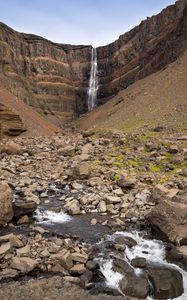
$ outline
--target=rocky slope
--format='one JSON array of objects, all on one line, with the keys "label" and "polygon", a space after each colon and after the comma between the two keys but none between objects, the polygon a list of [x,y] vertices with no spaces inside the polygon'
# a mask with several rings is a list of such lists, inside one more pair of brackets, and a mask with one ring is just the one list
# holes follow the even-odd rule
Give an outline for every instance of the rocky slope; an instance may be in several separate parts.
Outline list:
[{"label": "rocky slope", "polygon": [[[186,192],[187,160],[186,139],[182,131],[173,129],[151,130],[147,128],[141,130],[136,134],[126,134],[119,132],[94,135],[89,132],[72,132],[66,129],[63,133],[49,138],[19,137],[12,141],[3,140],[0,146],[0,224],[2,225],[0,235],[0,295],[4,299],[18,299],[21,294],[25,300],[29,287],[31,299],[54,299],[60,299],[61,295],[68,295],[68,288],[73,283],[91,291],[83,291],[75,287],[71,288],[77,292],[75,299],[100,299],[100,293],[118,295],[118,291],[104,285],[105,278],[99,258],[105,260],[112,259],[111,267],[114,272],[118,272],[124,276],[119,278],[120,290],[131,299],[146,299],[150,292],[154,293],[156,299],[164,300],[169,298],[173,299],[183,293],[182,276],[178,269],[171,268],[167,265],[153,264],[142,255],[150,252],[153,258],[153,244],[150,240],[150,250],[147,244],[150,238],[150,233],[145,240],[146,245],[141,255],[138,251],[137,259],[130,257],[128,263],[124,258],[125,250],[132,251],[137,244],[136,236],[130,238],[119,235],[119,231],[138,229],[147,229],[150,223],[156,236],[169,243],[166,248],[167,260],[178,264],[187,271],[186,259],[187,233],[186,215],[187,211]],[[23,285],[12,281],[17,280],[27,280],[38,276],[47,276],[47,279],[33,280]],[[134,268],[142,269],[141,277],[134,273]],[[68,222],[63,222],[64,212],[69,214]],[[103,243],[96,244],[102,237]],[[161,207],[162,214],[157,214]],[[105,234],[112,234],[112,239]],[[150,281],[155,291],[151,290]],[[105,295],[103,299],[111,299]],[[176,223],[173,227],[173,217]],[[53,281],[57,279],[55,287]],[[32,215],[38,205],[37,211]],[[11,281],[7,286],[6,281]]]},{"label": "rocky slope", "polygon": [[47,136],[59,131],[60,129],[51,123],[38,113],[32,108],[19,99],[7,90],[2,87],[2,84],[0,84],[0,116],[1,136],[7,135],[10,136],[15,136],[21,133],[26,131],[26,135],[32,135],[36,136],[41,135]]},{"label": "rocky slope", "polygon": [[[37,36],[33,35],[18,33],[1,22],[0,27],[0,64],[1,82],[3,82],[3,86],[25,102],[44,114],[52,121],[59,125],[70,120],[76,116],[87,111],[87,92],[89,83],[91,54],[91,46],[74,46],[61,44],[57,44]],[[177,59],[187,47],[187,0],[178,0],[175,5],[170,6],[164,10],[158,15],[147,19],[129,32],[121,36],[118,40],[111,44],[97,49],[98,57],[98,78],[99,82],[98,99],[98,104],[103,103],[134,82],[156,71],[161,69],[166,65]]]}]

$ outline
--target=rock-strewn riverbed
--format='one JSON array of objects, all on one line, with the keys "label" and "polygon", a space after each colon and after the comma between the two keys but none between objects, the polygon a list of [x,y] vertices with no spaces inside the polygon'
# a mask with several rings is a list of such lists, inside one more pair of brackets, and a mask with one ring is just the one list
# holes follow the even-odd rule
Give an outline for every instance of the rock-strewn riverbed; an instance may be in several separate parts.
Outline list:
[{"label": "rock-strewn riverbed", "polygon": [[[60,275],[59,283],[60,288],[55,289],[54,294],[60,296],[62,292],[67,293],[66,286],[73,283],[77,284],[93,293],[99,292],[118,294],[122,291],[132,299],[156,295],[156,285],[158,290],[163,288],[154,283],[151,291],[149,282],[153,272],[149,265],[149,281],[143,280],[145,289],[142,295],[142,289],[134,292],[127,282],[120,288],[120,292],[109,287],[103,289],[104,277],[101,271],[102,267],[98,262],[98,252],[95,245],[104,237],[118,231],[122,232],[137,229],[152,229],[152,234],[166,242],[166,257],[170,262],[174,262],[186,270],[187,224],[186,220],[187,212],[187,137],[181,132],[159,127],[153,130],[146,128],[135,134],[128,135],[118,132],[95,135],[91,132],[82,133],[65,130],[63,135],[57,135],[50,138],[17,138],[13,141],[2,140],[0,151],[0,202],[1,207],[0,216],[1,231],[0,242],[0,276],[5,294],[9,291],[7,284],[11,287],[21,285],[12,282],[22,279],[50,275],[50,278],[42,279],[50,287],[56,274]],[[158,293],[156,297],[160,299],[175,298],[182,293],[181,278],[179,274],[171,274],[171,278],[178,279],[178,287],[170,293]],[[129,245],[119,242],[113,242],[107,249],[113,250],[106,253],[120,258],[122,254]],[[79,288],[73,287],[82,298],[73,299],[91,299],[98,296],[90,296]],[[131,268],[119,273],[128,274],[135,279]],[[32,299],[43,299],[41,295],[34,294],[34,287]],[[40,284],[36,281],[27,283],[23,286]],[[167,272],[162,269],[160,274],[164,277]],[[138,264],[144,263],[140,256]],[[44,289],[40,294],[46,297]],[[119,265],[116,261],[115,268],[119,269]],[[50,297],[45,299],[53,299],[53,292]],[[145,283],[148,282],[147,289]]]}]

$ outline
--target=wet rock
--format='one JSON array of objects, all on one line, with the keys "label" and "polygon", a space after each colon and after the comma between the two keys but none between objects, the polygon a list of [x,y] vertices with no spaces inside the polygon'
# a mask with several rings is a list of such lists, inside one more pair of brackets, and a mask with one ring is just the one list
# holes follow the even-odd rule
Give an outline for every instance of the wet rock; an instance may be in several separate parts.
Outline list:
[{"label": "wet rock", "polygon": [[148,280],[144,277],[138,276],[138,277],[133,274],[127,274],[120,282],[120,288],[122,292],[126,295],[130,297],[134,297],[140,299],[146,299],[150,292],[150,288]]},{"label": "wet rock", "polygon": [[12,191],[9,186],[6,182],[1,182],[0,185],[0,226],[4,225],[12,220],[13,214],[13,210],[12,206],[13,196]]},{"label": "wet rock", "polygon": [[131,264],[134,268],[145,268],[147,263],[145,258],[139,257],[132,259]]},{"label": "wet rock", "polygon": [[16,218],[22,216],[28,215],[33,213],[37,208],[37,204],[33,201],[22,201],[20,200],[13,203],[13,205],[14,217]]},{"label": "wet rock", "polygon": [[30,222],[29,217],[27,215],[23,215],[25,216],[20,217],[18,221],[17,220],[17,225],[29,224]]},{"label": "wet rock", "polygon": [[28,273],[34,269],[35,269],[38,264],[37,260],[29,258],[30,257],[19,257],[15,256],[17,257],[13,257],[11,263],[11,268],[18,270],[24,273]]},{"label": "wet rock", "polygon": [[115,241],[116,243],[124,245],[130,248],[131,248],[137,245],[137,242],[133,239],[131,237],[127,237],[122,235],[118,235],[115,237]]},{"label": "wet rock", "polygon": [[129,274],[133,274],[134,272],[133,268],[130,265],[130,264],[122,259],[116,258],[114,258],[113,263],[113,270],[116,272],[118,272],[124,275],[127,275],[127,273]]},{"label": "wet rock", "polygon": [[167,261],[178,265],[180,267],[186,271],[187,271],[187,246],[177,247],[173,246],[175,245],[170,245],[170,247],[168,247],[166,253],[166,257]]},{"label": "wet rock", "polygon": [[154,294],[155,298],[160,300],[169,299],[173,299],[178,297],[183,294],[184,290],[183,289],[183,280],[182,275],[179,271],[172,269],[168,269],[164,267],[150,265],[147,267],[149,279],[151,282],[153,286],[154,290]]},{"label": "wet rock", "polygon": [[97,224],[97,219],[93,218],[90,223],[92,224],[90,225],[94,225],[93,226]]},{"label": "wet rock", "polygon": [[69,213],[69,214],[74,215],[79,215],[81,213],[79,201],[75,199],[65,205],[65,207]]},{"label": "wet rock", "polygon": [[87,261],[86,266],[90,271],[91,269],[91,271],[99,268],[99,266],[97,262],[89,260],[90,261]]}]

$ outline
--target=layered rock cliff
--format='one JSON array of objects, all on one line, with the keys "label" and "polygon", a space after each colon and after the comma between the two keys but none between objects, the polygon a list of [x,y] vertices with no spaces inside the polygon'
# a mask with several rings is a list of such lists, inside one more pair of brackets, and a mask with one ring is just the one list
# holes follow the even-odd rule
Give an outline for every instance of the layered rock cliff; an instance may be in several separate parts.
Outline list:
[{"label": "layered rock cliff", "polygon": [[99,82],[100,86],[98,93],[98,103],[101,104],[105,102],[110,98],[136,81],[143,78],[148,75],[163,68],[163,67],[177,59],[187,47],[187,0],[181,0],[165,9],[159,14],[144,21],[138,26],[131,30],[131,31],[120,36],[118,40],[111,44],[97,49],[98,57]]},{"label": "layered rock cliff", "polygon": [[76,46],[56,44],[37,36],[19,33],[13,30],[1,22],[0,27],[0,73],[5,85],[12,93],[50,118],[55,119],[61,123],[61,119],[66,118],[71,118],[76,115],[87,110],[85,98],[86,98],[87,90],[89,79],[90,68],[91,46]]},{"label": "layered rock cliff", "polygon": [[[4,86],[16,96],[42,113],[51,120],[60,125],[64,119],[66,122],[78,115],[87,111],[87,93],[89,84],[91,55],[91,46],[76,46],[54,43],[50,41],[34,35],[19,33],[13,30],[4,24],[0,22],[0,78]],[[109,45],[97,48],[98,64],[98,79],[99,83],[98,98],[98,104],[102,104],[137,80],[141,79],[150,74],[162,68],[179,57],[187,47],[187,0],[178,0],[175,5],[172,5],[162,11],[159,15],[148,18],[129,32],[119,37],[117,41]]]}]

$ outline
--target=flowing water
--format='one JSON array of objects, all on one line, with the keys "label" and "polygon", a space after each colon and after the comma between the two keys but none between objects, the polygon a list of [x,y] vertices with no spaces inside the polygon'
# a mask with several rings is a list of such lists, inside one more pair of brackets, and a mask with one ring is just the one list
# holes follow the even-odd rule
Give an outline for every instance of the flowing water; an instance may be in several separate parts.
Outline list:
[{"label": "flowing water", "polygon": [[96,48],[92,48],[91,66],[91,70],[90,77],[88,93],[88,111],[92,111],[97,105],[97,98],[98,82],[97,69],[98,71],[97,60],[97,50]]},{"label": "flowing water", "polygon": [[[143,257],[149,262],[156,263],[156,264],[164,266],[168,268],[172,268],[179,271],[183,275],[183,280],[184,294],[174,299],[181,300],[187,300],[187,272],[186,272],[175,264],[168,263],[165,259],[165,247],[163,241],[153,240],[149,240],[144,238],[142,233],[136,232],[130,232],[132,233],[124,232],[117,232],[107,238],[110,241],[114,241],[117,234],[118,235],[122,235],[126,237],[130,237],[137,242],[137,245],[131,248],[126,247],[124,255],[124,260],[130,264],[131,260],[137,257]],[[112,270],[113,260],[111,259],[102,258],[102,253],[98,260],[100,264],[101,271],[105,277],[106,281],[106,285],[109,287],[114,288],[120,292],[119,283],[123,277],[123,275],[119,273]],[[137,276],[141,274],[141,269],[131,267],[135,270],[134,271]],[[100,242],[101,248],[102,250],[102,242]],[[155,299],[150,297],[147,299]]]}]

